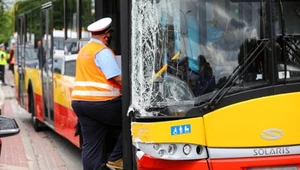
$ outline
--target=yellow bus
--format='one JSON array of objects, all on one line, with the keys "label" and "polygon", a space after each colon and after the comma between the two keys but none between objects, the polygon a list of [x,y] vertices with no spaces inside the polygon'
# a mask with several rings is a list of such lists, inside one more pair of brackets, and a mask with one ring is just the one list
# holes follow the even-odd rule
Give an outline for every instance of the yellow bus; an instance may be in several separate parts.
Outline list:
[{"label": "yellow bus", "polygon": [[77,123],[77,118],[71,107],[71,94],[75,73],[76,54],[81,46],[87,43],[92,36],[86,29],[88,25],[100,18],[110,16],[113,20],[112,24],[115,29],[115,39],[112,43],[112,48],[116,54],[120,55],[119,31],[119,20],[120,16],[119,7],[119,0],[104,1],[88,0],[79,1],[77,0],[28,0],[26,1],[20,1],[15,4],[15,10],[16,32],[15,36],[16,46],[15,82],[16,95],[21,106],[28,110],[32,117],[32,123],[35,130],[40,131],[43,126],[47,126],[71,142],[78,147],[81,145],[80,136],[74,136],[75,132],[75,126]]}]

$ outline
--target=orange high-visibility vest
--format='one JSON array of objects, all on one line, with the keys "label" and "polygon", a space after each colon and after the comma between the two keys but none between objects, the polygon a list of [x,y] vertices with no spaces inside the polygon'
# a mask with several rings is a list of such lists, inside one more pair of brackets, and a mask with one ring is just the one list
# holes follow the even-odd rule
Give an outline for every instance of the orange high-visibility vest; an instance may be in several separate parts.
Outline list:
[{"label": "orange high-visibility vest", "polygon": [[[16,55],[13,54],[9,56],[11,57],[9,58],[12,58],[9,64],[14,64],[15,62],[15,57],[14,56]],[[11,51],[14,51],[14,47],[12,47],[12,48],[9,54],[12,54],[11,53]]]},{"label": "orange high-visibility vest", "polygon": [[15,59],[14,55],[13,55],[11,60],[9,64],[14,64],[15,63]]},{"label": "orange high-visibility vest", "polygon": [[93,101],[104,101],[113,99],[121,95],[120,90],[121,92],[121,85],[117,83],[114,79],[107,80],[104,74],[97,66],[94,61],[97,53],[103,49],[108,47],[104,45],[94,42],[90,42],[82,48],[78,54],[76,65],[76,72],[75,79],[72,92],[72,100]]}]

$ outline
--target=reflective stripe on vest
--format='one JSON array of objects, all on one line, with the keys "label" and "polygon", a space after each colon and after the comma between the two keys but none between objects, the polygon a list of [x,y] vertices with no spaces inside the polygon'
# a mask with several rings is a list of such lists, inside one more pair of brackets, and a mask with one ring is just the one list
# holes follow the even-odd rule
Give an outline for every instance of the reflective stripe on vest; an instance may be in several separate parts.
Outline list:
[{"label": "reflective stripe on vest", "polygon": [[72,93],[73,96],[89,96],[98,97],[102,96],[100,97],[105,96],[113,96],[117,97],[120,96],[120,92],[119,91],[109,92],[93,91],[87,91],[73,90]]},{"label": "reflective stripe on vest", "polygon": [[78,82],[74,82],[74,86],[84,86],[82,87],[86,86],[98,88],[100,88],[112,91],[118,90],[119,92],[119,89],[114,88],[114,87],[107,84],[97,82],[85,81],[86,82],[82,81],[76,81]]},{"label": "reflective stripe on vest", "polygon": [[105,89],[110,91],[90,91],[74,90],[72,91],[72,95],[76,96],[114,96],[118,97],[120,94],[120,90],[118,88],[114,88],[114,87],[107,84],[97,82],[85,81],[87,82],[81,81],[77,81],[79,82],[74,82],[74,86],[81,87],[91,87],[96,89],[97,88]]}]

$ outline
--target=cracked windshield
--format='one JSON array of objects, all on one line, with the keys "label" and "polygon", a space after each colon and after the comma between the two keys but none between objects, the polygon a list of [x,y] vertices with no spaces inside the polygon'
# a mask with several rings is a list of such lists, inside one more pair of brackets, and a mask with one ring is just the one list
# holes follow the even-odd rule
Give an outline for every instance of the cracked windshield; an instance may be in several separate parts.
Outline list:
[{"label": "cracked windshield", "polygon": [[[221,92],[225,95],[270,85],[268,74],[269,70],[270,50],[269,32],[271,23],[266,19],[267,11],[265,2],[241,2],[226,0],[153,0],[149,1],[141,0],[132,0],[132,31],[131,52],[132,58],[131,62],[132,68],[132,92],[131,108],[139,112],[137,116],[184,116],[187,111],[201,104],[207,103],[212,98],[219,97]],[[299,30],[294,23],[299,23],[298,1],[294,3],[274,4],[274,8],[279,17],[280,13],[295,18],[285,23],[290,26],[285,30],[286,34],[296,34]],[[274,17],[277,37],[283,36],[281,29],[283,22],[278,17]],[[287,78],[288,73],[284,69],[279,73],[279,77]],[[297,4],[294,14],[286,10]],[[291,36],[286,39],[291,42],[291,46],[295,46],[295,41]],[[287,62],[283,62],[277,66],[284,68]],[[287,61],[278,56],[279,61]],[[279,47],[279,51],[283,49]]]}]

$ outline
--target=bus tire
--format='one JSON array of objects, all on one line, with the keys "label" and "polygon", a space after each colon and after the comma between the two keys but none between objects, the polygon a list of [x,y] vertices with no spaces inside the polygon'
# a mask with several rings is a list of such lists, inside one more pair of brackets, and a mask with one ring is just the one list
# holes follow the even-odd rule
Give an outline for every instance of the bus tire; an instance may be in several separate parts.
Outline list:
[{"label": "bus tire", "polygon": [[29,97],[30,98],[29,101],[29,107],[31,114],[31,118],[33,127],[36,132],[39,132],[41,129],[41,122],[36,118],[35,113],[35,107],[33,94],[31,93]]}]

